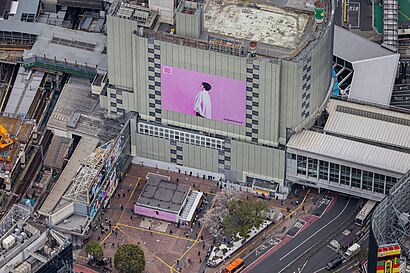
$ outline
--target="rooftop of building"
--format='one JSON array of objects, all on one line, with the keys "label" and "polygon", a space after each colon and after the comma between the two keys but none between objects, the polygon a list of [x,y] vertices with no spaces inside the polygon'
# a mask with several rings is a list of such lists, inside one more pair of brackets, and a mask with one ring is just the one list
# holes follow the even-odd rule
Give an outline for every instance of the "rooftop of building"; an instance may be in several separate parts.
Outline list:
[{"label": "rooftop of building", "polygon": [[[338,76],[339,83],[344,82],[344,89],[339,85],[342,94],[347,93],[349,98],[369,102],[385,105],[389,105],[396,76],[396,72],[399,60],[400,54],[395,53],[376,43],[362,37],[352,32],[337,26],[334,26],[334,46],[333,53],[337,58],[334,68]],[[339,59],[343,60],[341,63]]]},{"label": "rooftop of building", "polygon": [[[37,222],[36,218],[31,218],[29,210],[19,205],[14,205],[6,215],[0,222],[2,230],[1,237],[0,272],[35,272],[45,264],[50,261],[53,257],[67,247],[69,243],[68,238],[56,231],[48,228]],[[7,232],[2,231],[7,226]]]},{"label": "rooftop of building", "polygon": [[36,41],[31,49],[24,52],[24,60],[26,61],[35,56],[38,58],[44,58],[55,61],[64,62],[68,64],[76,64],[95,68],[101,71],[107,71],[107,56],[104,52],[106,47],[107,39],[105,35],[98,33],[92,33],[68,29],[42,23],[31,23],[27,22],[3,20],[0,25],[1,31],[29,34],[37,37]]},{"label": "rooftop of building", "polygon": [[357,103],[341,100],[331,99],[326,108],[329,115],[323,130],[319,131],[312,131],[306,130],[292,136],[287,146],[290,153],[293,150],[303,151],[318,155],[379,169],[396,174],[404,174],[410,167],[410,141],[408,137],[410,133],[410,114],[391,110],[386,108],[381,108],[376,105]]},{"label": "rooftop of building", "polygon": [[179,213],[183,207],[186,198],[190,191],[190,187],[186,185],[176,183],[164,180],[160,177],[156,176],[150,176],[137,202],[137,205],[157,209],[163,211],[170,211],[174,213]]},{"label": "rooftop of building", "polygon": [[242,40],[253,41],[273,46],[289,49],[295,49],[301,43],[307,29],[308,23],[313,21],[312,14],[295,10],[286,9],[270,5],[268,1],[263,4],[240,0],[223,1],[210,0],[205,3],[204,23],[205,31]]},{"label": "rooftop of building", "polygon": [[0,117],[0,123],[4,128],[10,135],[12,137],[17,137],[17,141],[10,145],[0,150],[0,155],[3,160],[4,161],[0,161],[0,172],[8,171],[11,172],[14,168],[16,162],[19,156],[21,156],[20,151],[21,145],[27,144],[33,132],[34,128],[34,122],[30,120],[25,120],[20,116],[14,114],[4,113]]},{"label": "rooftop of building", "polygon": [[[138,22],[137,26],[144,27],[135,32],[138,36],[150,37],[182,45],[192,46],[204,49],[216,50],[212,43],[221,43],[225,46],[236,48],[232,50],[220,51],[239,56],[247,56],[249,50],[249,43],[257,42],[256,57],[267,58],[296,59],[303,58],[305,49],[310,50],[324,34],[328,28],[328,24],[332,19],[333,13],[329,11],[334,7],[332,1],[326,2],[325,21],[322,25],[316,25],[314,18],[314,0],[298,1],[294,0],[282,1],[261,0],[249,2],[245,0],[229,0],[224,2],[217,0],[207,0],[203,2],[180,1],[175,13],[182,13],[192,15],[197,15],[202,12],[204,27],[198,37],[187,37],[179,34],[179,24],[169,25],[153,17],[160,16],[145,6],[141,6],[140,1],[130,0],[118,0],[113,4],[109,14]],[[144,10],[137,12],[137,7]],[[145,13],[144,17],[139,13]],[[214,41],[218,38],[222,41]],[[132,10],[129,6],[133,6]]]},{"label": "rooftop of building", "polygon": [[8,113],[17,114],[27,115],[29,111],[31,105],[33,101],[43,79],[44,73],[30,70],[31,71],[25,71],[24,67],[20,67],[15,81],[14,82],[13,88],[4,111]]},{"label": "rooftop of building", "polygon": [[88,136],[99,139],[103,142],[106,142],[116,137],[121,130],[123,125],[126,121],[128,117],[124,116],[122,120],[109,120],[104,117],[104,112],[99,107],[98,97],[91,94],[91,85],[88,79],[76,77],[72,77],[64,86],[57,103],[52,113],[47,126],[50,130],[57,130],[65,133],[70,132],[74,132],[78,135],[83,136]]}]

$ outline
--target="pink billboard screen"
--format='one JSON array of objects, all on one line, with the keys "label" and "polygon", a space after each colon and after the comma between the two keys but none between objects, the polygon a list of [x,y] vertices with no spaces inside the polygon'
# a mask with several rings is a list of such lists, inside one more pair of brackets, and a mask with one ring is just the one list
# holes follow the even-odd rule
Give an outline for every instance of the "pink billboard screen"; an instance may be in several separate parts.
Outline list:
[{"label": "pink billboard screen", "polygon": [[227,122],[244,126],[246,113],[246,82],[188,70],[166,66],[161,66],[161,82],[162,104],[162,109],[181,113],[208,119]]}]

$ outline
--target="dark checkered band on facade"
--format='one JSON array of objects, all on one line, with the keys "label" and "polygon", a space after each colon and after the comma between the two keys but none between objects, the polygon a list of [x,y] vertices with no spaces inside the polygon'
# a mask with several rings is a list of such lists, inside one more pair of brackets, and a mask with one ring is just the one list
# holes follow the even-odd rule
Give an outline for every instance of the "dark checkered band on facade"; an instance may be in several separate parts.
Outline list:
[{"label": "dark checkered band on facade", "polygon": [[123,102],[122,91],[118,89],[111,89],[110,96],[109,100],[110,104],[109,110],[111,115],[118,116],[124,114],[125,112],[123,108]]},{"label": "dark checkered band on facade", "polygon": [[311,57],[309,56],[304,62],[303,69],[302,90],[302,96],[301,113],[301,117],[303,117],[307,118],[310,114],[309,110],[310,104],[311,81]]},{"label": "dark checkered band on facade", "polygon": [[171,163],[173,163],[182,166],[183,164],[183,149],[182,144],[174,140],[170,140],[170,157]]},{"label": "dark checkered band on facade", "polygon": [[227,140],[226,138],[224,147],[222,149],[218,150],[218,172],[220,173],[224,173],[224,170],[231,170],[231,142],[228,138]]},{"label": "dark checkered band on facade", "polygon": [[162,114],[161,99],[161,68],[160,51],[160,47],[159,42],[155,40],[150,38],[148,41],[148,73],[149,95],[149,113],[150,119],[155,121],[161,123]]},{"label": "dark checkered band on facade", "polygon": [[252,60],[247,60],[246,77],[246,136],[251,138],[251,142],[258,142],[258,123],[259,117],[258,119],[259,111],[259,65],[254,64]]}]

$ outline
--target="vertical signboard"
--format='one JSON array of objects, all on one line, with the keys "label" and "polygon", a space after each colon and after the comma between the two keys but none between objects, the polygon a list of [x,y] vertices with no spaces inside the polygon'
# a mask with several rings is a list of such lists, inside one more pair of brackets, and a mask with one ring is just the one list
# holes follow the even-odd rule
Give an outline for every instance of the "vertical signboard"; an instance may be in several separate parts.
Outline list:
[{"label": "vertical signboard", "polygon": [[393,244],[389,245],[379,246],[377,256],[377,269],[376,273],[399,273],[400,265],[400,252],[401,254],[400,246],[397,244]]}]

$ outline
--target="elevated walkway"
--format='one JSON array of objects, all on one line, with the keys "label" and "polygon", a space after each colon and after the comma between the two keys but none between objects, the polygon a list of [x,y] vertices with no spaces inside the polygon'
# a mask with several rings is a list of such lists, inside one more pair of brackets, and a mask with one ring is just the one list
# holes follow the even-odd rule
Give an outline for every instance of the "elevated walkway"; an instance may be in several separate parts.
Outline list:
[{"label": "elevated walkway", "polygon": [[90,137],[82,137],[69,161],[67,165],[64,169],[56,183],[47,197],[45,201],[41,207],[38,212],[43,215],[47,216],[52,213],[52,212],[60,200],[64,193],[69,187],[73,178],[77,172],[82,162],[92,153],[93,153],[98,144],[98,139]]}]

